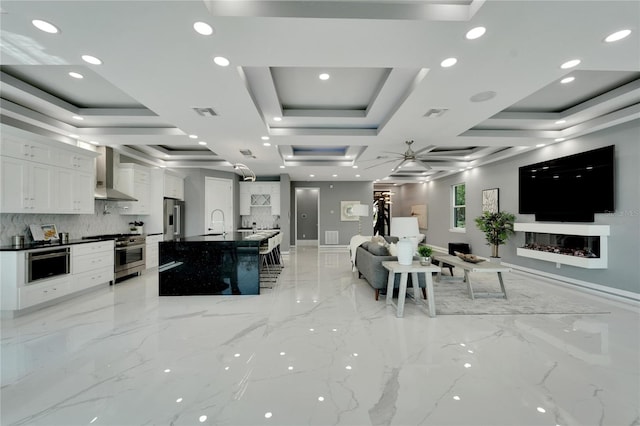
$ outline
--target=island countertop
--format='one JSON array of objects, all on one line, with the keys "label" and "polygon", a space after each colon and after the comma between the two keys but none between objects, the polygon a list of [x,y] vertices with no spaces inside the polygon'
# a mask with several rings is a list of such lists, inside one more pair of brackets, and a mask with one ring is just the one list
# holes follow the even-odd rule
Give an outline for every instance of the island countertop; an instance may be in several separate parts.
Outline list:
[{"label": "island countertop", "polygon": [[279,231],[266,231],[247,235],[246,233],[236,232],[226,233],[225,235],[219,234],[211,234],[179,238],[168,242],[184,243],[195,242],[202,242],[206,243],[215,242],[230,242],[237,243],[238,246],[247,246],[258,245],[263,241],[277,234]]}]

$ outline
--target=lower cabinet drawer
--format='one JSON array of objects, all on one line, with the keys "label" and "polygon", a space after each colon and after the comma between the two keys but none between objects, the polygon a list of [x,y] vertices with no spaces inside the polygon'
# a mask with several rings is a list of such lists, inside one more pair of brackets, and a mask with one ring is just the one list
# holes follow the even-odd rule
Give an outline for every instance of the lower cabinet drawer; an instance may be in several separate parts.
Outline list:
[{"label": "lower cabinet drawer", "polygon": [[83,290],[101,284],[115,280],[114,279],[114,270],[112,265],[104,267],[80,274],[74,274],[72,279],[73,283],[72,287],[74,292]]},{"label": "lower cabinet drawer", "polygon": [[69,294],[71,291],[71,287],[69,278],[65,278],[49,283],[27,286],[19,288],[19,309],[21,309],[41,303]]},{"label": "lower cabinet drawer", "polygon": [[73,257],[73,267],[72,271],[74,275],[86,272],[107,266],[111,266],[113,269],[114,261],[114,254],[113,249],[109,251],[105,252]]}]

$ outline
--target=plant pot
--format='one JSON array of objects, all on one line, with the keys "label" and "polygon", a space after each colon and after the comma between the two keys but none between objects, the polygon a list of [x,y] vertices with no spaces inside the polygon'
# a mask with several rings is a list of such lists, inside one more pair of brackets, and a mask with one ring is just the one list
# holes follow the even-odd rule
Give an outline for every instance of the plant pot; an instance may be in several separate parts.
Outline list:
[{"label": "plant pot", "polygon": [[500,257],[496,257],[492,256],[489,258],[489,262],[496,264],[501,264],[501,259]]},{"label": "plant pot", "polygon": [[423,266],[427,266],[431,265],[431,257],[420,257],[420,264]]}]

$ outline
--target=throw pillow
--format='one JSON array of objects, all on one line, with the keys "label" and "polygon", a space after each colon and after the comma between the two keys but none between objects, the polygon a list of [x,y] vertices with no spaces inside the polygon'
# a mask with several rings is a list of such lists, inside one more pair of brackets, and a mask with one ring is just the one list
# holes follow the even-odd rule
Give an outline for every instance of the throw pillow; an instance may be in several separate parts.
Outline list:
[{"label": "throw pillow", "polygon": [[399,238],[394,236],[385,236],[384,239],[389,243],[397,243],[399,240]]},{"label": "throw pillow", "polygon": [[380,245],[384,245],[386,244],[386,240],[381,236],[373,236],[371,240],[372,243],[376,243]]},{"label": "throw pillow", "polygon": [[377,256],[387,256],[390,254],[389,253],[388,249],[384,246],[377,244],[369,244],[368,251],[374,255]]},{"label": "throw pillow", "polygon": [[395,243],[391,243],[388,245],[388,249],[389,255],[393,256],[397,256],[397,246]]}]

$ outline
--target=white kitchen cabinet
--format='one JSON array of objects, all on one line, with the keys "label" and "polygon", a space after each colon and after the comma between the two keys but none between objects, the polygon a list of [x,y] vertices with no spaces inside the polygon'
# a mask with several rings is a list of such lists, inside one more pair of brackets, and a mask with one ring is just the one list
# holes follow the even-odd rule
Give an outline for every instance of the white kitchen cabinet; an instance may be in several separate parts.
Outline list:
[{"label": "white kitchen cabinet", "polygon": [[67,296],[97,285],[112,282],[114,278],[114,241],[103,241],[71,245],[71,270],[69,274],[61,275],[31,283],[27,283],[27,257],[32,250],[0,251],[0,302],[2,311],[16,311],[54,300],[63,296]]},{"label": "white kitchen cabinet", "polygon": [[73,292],[81,291],[103,283],[114,281],[114,242],[110,240],[100,242],[75,245],[72,246],[71,269],[72,273],[71,288]]},{"label": "white kitchen cabinet", "polygon": [[150,202],[150,170],[146,167],[131,163],[121,164],[116,182],[116,188],[122,192],[131,196],[137,199],[137,201],[120,202],[119,205],[122,208],[121,215],[147,215],[151,213]]},{"label": "white kitchen cabinet", "polygon": [[52,194],[53,184],[53,168],[49,165],[27,161],[11,157],[1,156],[0,161],[0,187],[3,191],[0,195],[0,211],[6,213],[50,213],[53,208],[53,198]]},{"label": "white kitchen cabinet", "polygon": [[164,197],[182,200],[184,200],[184,182],[183,178],[172,174],[165,171],[164,178]]},{"label": "white kitchen cabinet", "polygon": [[53,161],[51,157],[52,148],[51,147],[41,143],[19,139],[11,137],[3,137],[2,142],[2,155],[34,162],[49,164]]},{"label": "white kitchen cabinet", "polygon": [[53,201],[54,211],[60,213],[94,214],[94,192],[95,182],[94,175],[90,173],[84,173],[70,169],[58,168],[54,168],[53,173],[54,184],[53,185]]},{"label": "white kitchen cabinet", "polygon": [[146,261],[146,269],[157,267],[159,264],[159,242],[163,241],[163,235],[155,235],[151,236],[146,236],[146,249],[145,253]]},{"label": "white kitchen cabinet", "polygon": [[247,216],[251,214],[250,209],[251,203],[250,205],[251,197],[251,183],[245,182],[239,182],[239,203],[240,215],[243,215]]},{"label": "white kitchen cabinet", "polygon": [[281,212],[280,207],[280,182],[272,182],[270,191],[271,197],[271,214],[279,216]]},{"label": "white kitchen cabinet", "polygon": [[21,140],[10,135],[3,135],[0,145],[0,187],[3,191],[0,195],[0,212],[13,213],[81,213],[92,214],[94,210],[95,164],[96,153],[81,148],[52,141],[46,143]]}]

